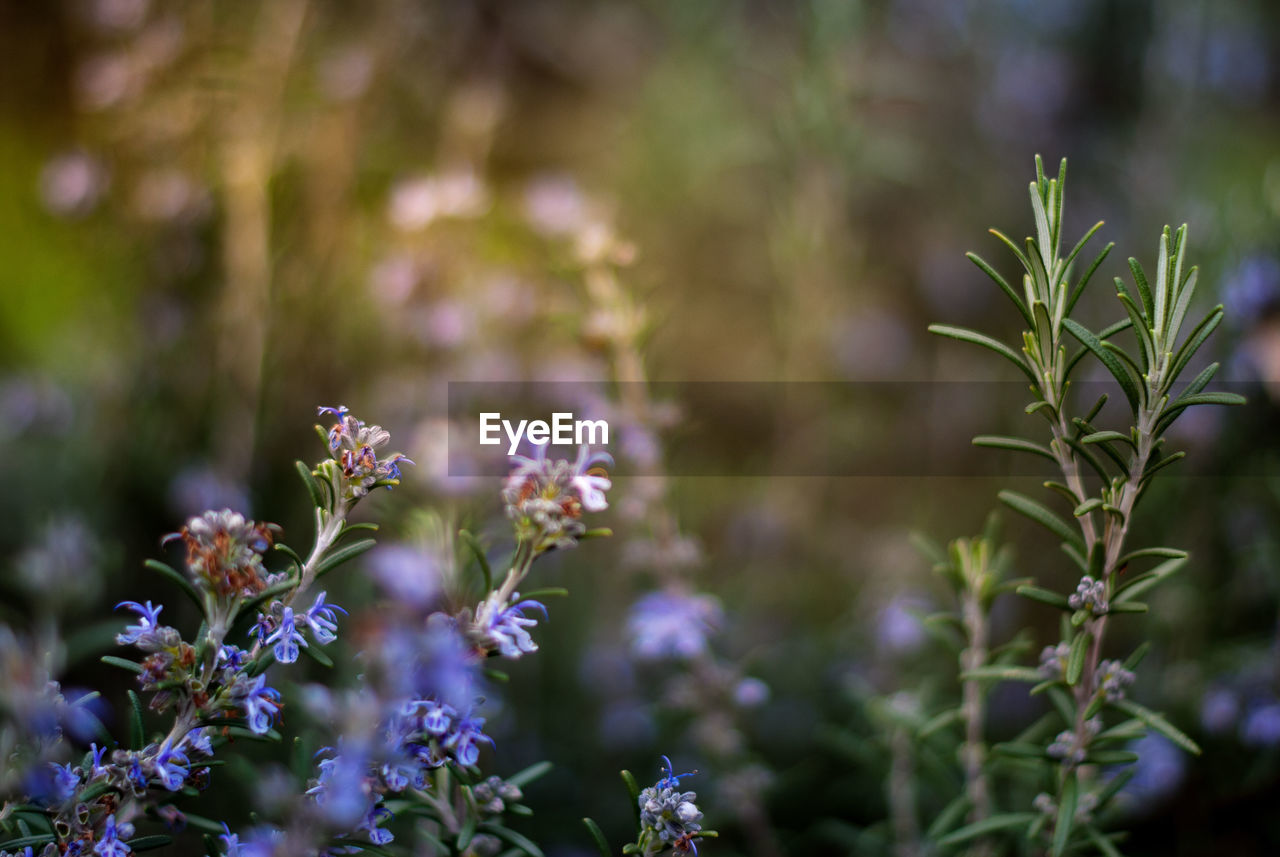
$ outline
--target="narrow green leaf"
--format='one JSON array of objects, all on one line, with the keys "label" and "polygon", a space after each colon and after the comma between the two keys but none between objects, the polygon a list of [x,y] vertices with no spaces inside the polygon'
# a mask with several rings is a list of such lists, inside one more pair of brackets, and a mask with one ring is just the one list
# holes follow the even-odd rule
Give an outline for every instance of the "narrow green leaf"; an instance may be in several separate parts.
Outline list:
[{"label": "narrow green leaf", "polygon": [[918,738],[922,740],[930,736],[936,732],[954,723],[959,722],[962,718],[962,712],[957,707],[943,712],[935,716],[925,723],[918,733]]},{"label": "narrow green leaf", "polygon": [[1109,254],[1114,247],[1114,242],[1110,242],[1105,246],[1082,276],[1069,298],[1066,307],[1066,313],[1070,314],[1093,275]]},{"label": "narrow green leaf", "polygon": [[483,575],[485,590],[487,592],[493,590],[493,577],[492,570],[484,549],[477,538],[469,530],[463,529],[459,533],[465,545],[469,548],[476,560]]},{"label": "narrow green leaf", "polygon": [[1139,390],[1133,379],[1118,358],[1104,347],[1102,342],[1083,326],[1071,319],[1063,319],[1063,326],[1103,364],[1117,381],[1129,402],[1131,409],[1136,413],[1139,407],[1140,399]]},{"label": "narrow green leaf", "polygon": [[51,832],[44,834],[28,835],[19,838],[0,843],[0,847],[7,851],[17,851],[29,846],[33,847],[54,841],[55,837]]},{"label": "narrow green leaf", "polygon": [[127,670],[136,674],[141,674],[144,668],[139,664],[132,661],[114,656],[107,655],[101,656],[99,660],[103,663]]},{"label": "narrow green leaf", "polygon": [[168,565],[155,559],[148,559],[143,562],[145,567],[154,571],[174,582],[193,602],[203,613],[204,607],[203,600],[191,582],[183,575]]},{"label": "narrow green leaf", "polygon": [[1117,603],[1110,605],[1108,612],[1117,614],[1130,613],[1145,613],[1149,611],[1149,606],[1143,602],[1124,601],[1126,602]]},{"label": "narrow green leaf", "polygon": [[1085,825],[1083,829],[1090,840],[1094,845],[1103,855],[1103,857],[1123,857],[1123,855],[1110,840],[1100,833],[1096,828],[1091,825]]},{"label": "narrow green leaf", "polygon": [[1109,705],[1141,721],[1193,755],[1200,755],[1202,751],[1198,745],[1188,736],[1173,725],[1161,715],[1130,699],[1122,699]]},{"label": "narrow green leaf", "polygon": [[1101,499],[1094,497],[1077,506],[1073,512],[1073,515],[1078,518],[1086,514],[1103,505]]},{"label": "narrow green leaf", "polygon": [[363,539],[333,550],[317,563],[315,577],[317,579],[342,564],[374,547],[376,543],[374,539]]},{"label": "narrow green leaf", "polygon": [[1026,363],[1023,358],[1007,346],[988,336],[963,328],[938,324],[933,324],[928,327],[930,332],[940,335],[982,346],[1006,358],[1021,370],[1035,386],[1039,383],[1033,371]]},{"label": "narrow green leaf", "polygon": [[1118,431],[1105,430],[1103,431],[1096,431],[1081,438],[1081,443],[1088,444],[1094,444],[1104,442],[1122,442],[1127,444],[1132,448],[1134,445],[1131,437]]},{"label": "narrow green leaf", "polygon": [[1131,764],[1139,760],[1139,756],[1136,752],[1121,750],[1091,749],[1086,756],[1086,763],[1102,765],[1120,765]]},{"label": "narrow green leaf", "polygon": [[161,834],[138,837],[130,840],[126,843],[132,851],[137,852],[151,850],[169,845],[173,840],[171,836]]},{"label": "narrow green leaf", "polygon": [[639,825],[640,821],[640,811],[638,802],[640,793],[640,788],[634,777],[629,770],[625,770],[620,771],[620,775],[631,799],[630,804],[633,810],[635,816],[636,824]]},{"label": "narrow green leaf", "polygon": [[1036,501],[1024,495],[1007,490],[999,492],[998,498],[1005,504],[1048,529],[1060,538],[1063,542],[1071,545],[1083,553],[1084,545],[1082,538],[1075,529],[1055,513]]},{"label": "narrow green leaf", "polygon": [[1157,585],[1165,579],[1178,571],[1188,560],[1187,556],[1173,558],[1161,563],[1150,571],[1133,579],[1120,587],[1116,594],[1112,599],[1112,606],[1132,600]]},{"label": "narrow green leaf", "polygon": [[949,803],[935,818],[926,831],[926,837],[934,841],[944,834],[960,821],[971,805],[967,795],[961,794]]},{"label": "narrow green leaf", "polygon": [[1022,812],[1018,813],[1001,813],[965,826],[938,840],[938,845],[942,847],[948,847],[959,844],[996,832],[1026,826],[1036,819],[1039,813]]},{"label": "narrow green leaf", "polygon": [[602,857],[614,857],[613,853],[603,833],[597,824],[590,818],[583,818],[582,820],[584,825],[588,830],[601,856]]},{"label": "narrow green leaf", "polygon": [[1036,669],[1030,667],[985,665],[964,671],[960,674],[960,680],[985,680],[989,679],[998,680],[1020,681],[1033,684],[1041,681],[1043,677]]},{"label": "narrow green leaf", "polygon": [[519,787],[523,787],[548,773],[553,767],[552,763],[548,761],[540,761],[529,766],[512,776],[506,779],[506,781]]},{"label": "narrow green leaf", "polygon": [[1017,586],[1016,593],[1023,596],[1065,611],[1071,611],[1067,598],[1059,593],[1033,585]]},{"label": "narrow green leaf", "polygon": [[316,662],[327,668],[332,668],[334,664],[333,660],[318,645],[302,646],[301,649],[302,652]]},{"label": "narrow green leaf", "polygon": [[1025,452],[1038,455],[1056,463],[1058,458],[1046,447],[1029,440],[1013,437],[986,435],[981,435],[973,438],[972,442],[973,446],[996,448]]},{"label": "narrow green leaf", "polygon": [[969,252],[966,257],[991,278],[1014,304],[1021,314],[1029,327],[1034,327],[1034,322],[1022,297],[1012,287],[1007,280],[992,268],[988,263],[975,253]]},{"label": "narrow green leaf", "polygon": [[1068,684],[1073,687],[1079,683],[1089,648],[1093,640],[1092,634],[1088,632],[1082,632],[1075,637],[1072,642],[1066,668],[1065,677]]},{"label": "narrow green leaf", "polygon": [[142,715],[143,709],[141,701],[136,692],[130,689],[127,693],[131,708],[130,719],[130,741],[133,749],[142,749],[146,744]]},{"label": "narrow green leaf", "polygon": [[486,822],[480,826],[482,830],[494,834],[532,857],[544,857],[543,853],[539,846],[531,840],[517,832],[493,822]]},{"label": "narrow green leaf", "polygon": [[1124,662],[1124,668],[1131,671],[1136,669],[1144,658],[1151,646],[1150,641],[1145,641],[1136,648]]},{"label": "narrow green leaf", "polygon": [[551,597],[565,597],[569,595],[569,591],[562,587],[548,587],[533,590],[521,594],[521,599],[535,599]]},{"label": "narrow green leaf", "polygon": [[1121,556],[1117,562],[1117,568],[1123,567],[1132,561],[1137,559],[1149,557],[1186,559],[1190,556],[1186,551],[1165,547],[1151,547],[1132,551]]},{"label": "narrow green leaf", "polygon": [[1190,360],[1220,323],[1225,314],[1222,305],[1218,305],[1196,326],[1183,344],[1174,355],[1169,374],[1164,382],[1169,383],[1174,382]]},{"label": "narrow green leaf", "polygon": [[[1132,326],[1141,347],[1140,351],[1142,370],[1148,373],[1158,362],[1158,357],[1151,333],[1146,326],[1145,321],[1129,295],[1122,292],[1117,296],[1132,320]],[[1117,285],[1122,286],[1121,281],[1117,278]]]},{"label": "narrow green leaf", "polygon": [[1146,318],[1154,320],[1154,304],[1148,280],[1137,258],[1132,257],[1127,261],[1142,301],[1143,313]]},{"label": "narrow green leaf", "polygon": [[295,468],[305,485],[314,507],[321,508],[325,507],[324,497],[321,489],[313,475],[310,467],[301,460],[295,460]]},{"label": "narrow green leaf", "polygon": [[1047,759],[1045,747],[1039,744],[1012,741],[996,743],[992,748],[992,752],[997,755],[1017,758],[1040,759]]},{"label": "narrow green leaf", "polygon": [[1061,857],[1066,850],[1073,828],[1078,801],[1078,784],[1075,770],[1067,770],[1064,775],[1065,780],[1058,796],[1058,811],[1055,824],[1051,850],[1054,857]]}]

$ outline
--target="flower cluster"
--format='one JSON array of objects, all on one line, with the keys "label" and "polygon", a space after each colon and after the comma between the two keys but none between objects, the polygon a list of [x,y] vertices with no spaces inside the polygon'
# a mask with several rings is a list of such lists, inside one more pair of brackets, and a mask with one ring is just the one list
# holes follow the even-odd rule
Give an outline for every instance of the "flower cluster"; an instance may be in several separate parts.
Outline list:
[{"label": "flower cluster", "polygon": [[612,485],[603,467],[612,465],[612,458],[604,452],[590,453],[584,446],[573,463],[563,460],[549,461],[546,456],[547,445],[538,445],[533,457],[513,456],[514,467],[506,482],[503,493],[507,516],[515,523],[519,541],[532,545],[534,552],[539,553],[555,548],[570,548],[588,531],[581,519],[584,512],[599,512],[607,508],[605,493]]},{"label": "flower cluster", "polygon": [[1096,676],[1098,691],[1104,694],[1108,702],[1117,702],[1124,699],[1127,688],[1133,684],[1136,678],[1133,672],[1125,668],[1119,660],[1103,660],[1098,665]]},{"label": "flower cluster", "polygon": [[203,515],[191,518],[181,530],[165,537],[164,541],[181,540],[187,549],[186,566],[196,584],[218,596],[227,597],[249,597],[260,592],[273,582],[263,567],[262,557],[271,547],[279,529],[275,524],[256,523],[229,509],[207,511]]},{"label": "flower cluster", "polygon": [[344,609],[334,604],[326,603],[327,593],[322,591],[317,596],[312,606],[301,614],[295,614],[293,608],[275,600],[268,609],[260,614],[253,631],[260,646],[271,646],[275,659],[281,663],[289,664],[297,661],[301,649],[309,645],[301,629],[308,630],[313,641],[322,646],[327,645],[337,638],[337,612],[346,613]]},{"label": "flower cluster", "polygon": [[378,425],[367,425],[353,416],[345,406],[332,407],[320,407],[317,413],[334,415],[337,421],[328,431],[326,438],[332,459],[339,465],[345,481],[344,498],[352,502],[378,487],[392,487],[400,483],[400,465],[415,463],[399,452],[379,459],[379,452],[390,440],[390,433]]},{"label": "flower cluster", "polygon": [[1104,582],[1085,574],[1081,579],[1075,591],[1068,598],[1068,604],[1074,610],[1086,610],[1096,617],[1106,614],[1110,608],[1105,593],[1106,587]]},{"label": "flower cluster", "polygon": [[695,803],[697,796],[694,791],[680,791],[680,780],[693,774],[674,774],[669,760],[664,756],[663,776],[653,785],[642,790],[638,798],[641,830],[639,844],[644,855],[654,855],[669,847],[677,854],[696,853],[695,840],[702,829],[701,824],[703,814]]},{"label": "flower cluster", "polygon": [[1050,757],[1061,760],[1065,765],[1077,765],[1083,763],[1087,757],[1089,744],[1102,731],[1103,725],[1101,718],[1095,717],[1085,721],[1079,730],[1072,729],[1060,732],[1048,746],[1046,751]]}]

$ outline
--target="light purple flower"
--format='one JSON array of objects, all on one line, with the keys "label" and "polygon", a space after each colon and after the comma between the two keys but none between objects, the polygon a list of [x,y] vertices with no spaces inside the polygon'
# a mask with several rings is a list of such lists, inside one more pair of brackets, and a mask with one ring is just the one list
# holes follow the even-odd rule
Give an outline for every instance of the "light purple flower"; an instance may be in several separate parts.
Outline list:
[{"label": "light purple flower", "polygon": [[310,629],[315,640],[321,645],[326,645],[336,639],[336,632],[337,628],[335,610],[347,614],[344,609],[336,605],[325,604],[326,592],[322,591],[317,597],[314,604],[304,615],[304,620]]},{"label": "light purple flower", "polygon": [[118,835],[121,831],[117,826],[114,813],[108,817],[94,850],[101,857],[127,857],[130,853],[130,849],[126,843],[119,840]]},{"label": "light purple flower", "polygon": [[127,626],[124,632],[117,635],[116,640],[119,645],[134,644],[144,637],[154,632],[158,627],[158,615],[163,610],[163,606],[155,606],[148,600],[145,605],[130,601],[119,602],[115,608],[127,607],[137,613],[140,618],[137,624]]},{"label": "light purple flower", "polygon": [[296,627],[292,607],[284,607],[280,624],[265,640],[266,644],[274,644],[273,651],[277,660],[281,663],[286,664],[294,663],[298,659],[300,650],[299,646],[306,647],[308,644]]},{"label": "light purple flower", "polygon": [[189,762],[185,754],[179,749],[172,748],[170,739],[166,738],[154,760],[156,775],[168,791],[178,791],[183,785],[189,773],[187,766]]},{"label": "light purple flower", "polygon": [[265,676],[259,675],[254,679],[248,680],[239,695],[250,729],[256,734],[264,734],[268,732],[280,707],[279,692],[265,685]]}]

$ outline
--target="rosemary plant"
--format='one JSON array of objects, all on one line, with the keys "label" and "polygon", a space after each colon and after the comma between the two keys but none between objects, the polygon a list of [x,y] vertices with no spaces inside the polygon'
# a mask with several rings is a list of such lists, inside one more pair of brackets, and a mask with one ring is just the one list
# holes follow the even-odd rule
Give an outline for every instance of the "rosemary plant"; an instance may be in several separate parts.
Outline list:
[{"label": "rosemary plant", "polygon": [[[1108,650],[1106,632],[1111,620],[1148,611],[1140,598],[1187,563],[1188,553],[1173,547],[1129,545],[1135,510],[1156,475],[1186,454],[1166,448],[1166,430],[1189,406],[1244,403],[1236,394],[1205,391],[1219,367],[1211,363],[1187,382],[1179,382],[1192,359],[1224,317],[1219,305],[1192,324],[1190,311],[1199,272],[1186,264],[1187,227],[1163,230],[1153,279],[1134,258],[1128,261],[1132,282],[1114,280],[1123,317],[1095,332],[1072,317],[1082,294],[1113,246],[1105,246],[1076,280],[1072,265],[1103,223],[1096,224],[1064,254],[1062,236],[1065,159],[1056,178],[1046,177],[1039,156],[1030,192],[1036,234],[1021,247],[1002,233],[992,231],[1013,253],[1024,270],[1019,290],[976,254],[967,256],[997,284],[1026,323],[1019,345],[1012,346],[972,330],[944,325],[931,325],[931,332],[984,347],[1011,362],[1029,380],[1032,397],[1025,413],[1044,419],[1048,443],[1019,437],[979,436],[973,443],[1038,456],[1056,463],[1062,478],[1045,483],[1066,513],[1012,490],[999,493],[1001,502],[1052,532],[1081,577],[1074,591],[1064,594],[1030,583],[1018,585],[1017,593],[1061,612],[1061,641],[1044,649],[1037,668],[978,663],[979,644],[971,635],[969,662],[961,676],[967,691],[957,718],[972,726],[975,681],[1014,680],[1032,684],[1031,693],[1048,697],[1056,724],[1038,741],[1041,729],[1029,730],[1027,739],[995,745],[995,754],[1031,761],[1041,769],[1046,789],[1022,805],[989,814],[975,742],[966,742],[966,781],[973,812],[966,826],[935,831],[944,847],[979,840],[997,832],[1016,833],[1053,855],[1090,852],[1116,857],[1123,834],[1104,831],[1098,819],[1133,772],[1111,773],[1111,767],[1135,762],[1138,756],[1122,747],[1151,728],[1195,755],[1197,744],[1161,715],[1128,697],[1146,645],[1119,655]],[[1072,394],[1072,382],[1087,359],[1103,365],[1128,410],[1119,430],[1098,424],[1108,396],[1081,403]],[[966,556],[961,551],[956,564],[963,571]],[[1138,572],[1137,566],[1154,561],[1155,566]]]}]

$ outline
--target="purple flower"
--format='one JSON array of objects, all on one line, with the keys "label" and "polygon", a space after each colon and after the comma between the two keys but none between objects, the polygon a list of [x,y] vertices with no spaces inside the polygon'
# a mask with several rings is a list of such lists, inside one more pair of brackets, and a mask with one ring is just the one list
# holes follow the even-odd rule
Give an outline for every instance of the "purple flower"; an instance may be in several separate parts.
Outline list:
[{"label": "purple flower", "polygon": [[126,857],[131,852],[127,844],[118,839],[118,830],[114,813],[107,818],[102,832],[94,848],[95,853],[103,857]]},{"label": "purple flower", "polygon": [[214,751],[211,742],[211,727],[191,729],[179,744],[180,748],[186,748],[205,756],[212,756]]},{"label": "purple flower", "polygon": [[536,652],[538,647],[526,629],[537,625],[537,620],[525,617],[524,610],[537,609],[546,617],[547,611],[543,604],[534,600],[515,601],[519,597],[517,593],[512,596],[513,603],[509,606],[501,606],[491,599],[486,599],[478,608],[471,630],[477,641],[486,649],[496,648],[501,655],[514,659],[525,653]]},{"label": "purple flower", "polygon": [[464,766],[472,766],[478,761],[479,749],[478,743],[482,741],[488,742],[492,746],[494,742],[490,737],[483,734],[482,729],[484,718],[476,718],[466,717],[457,722],[453,731],[444,741],[445,747],[451,750],[458,763]]},{"label": "purple flower", "polygon": [[699,595],[676,590],[667,590],[647,594],[634,605],[628,618],[627,627],[632,652],[639,660],[657,660],[668,658],[687,660],[698,656],[707,650],[710,635],[716,630],[722,621],[723,611],[718,601],[711,595]]},{"label": "purple flower", "polygon": [[335,610],[347,614],[344,609],[336,605],[325,604],[326,592],[322,591],[317,597],[314,604],[304,615],[304,620],[310,629],[315,640],[321,645],[327,645],[336,639],[336,619]]},{"label": "purple flower", "polygon": [[127,626],[123,633],[117,635],[116,640],[119,645],[135,644],[145,636],[155,631],[158,627],[158,614],[163,610],[163,606],[155,606],[148,600],[145,605],[130,601],[125,601],[116,605],[116,609],[127,607],[137,613],[140,618],[138,624]]},{"label": "purple flower", "polygon": [[362,822],[355,830],[367,832],[371,843],[379,845],[391,842],[394,838],[391,832],[377,826],[382,818],[392,818],[392,813],[384,807],[375,804],[370,810]]},{"label": "purple flower", "polygon": [[219,834],[218,838],[222,841],[224,848],[224,857],[240,857],[240,845],[238,835],[231,833],[227,824],[223,821],[224,834]]},{"label": "purple flower", "polygon": [[265,676],[261,675],[248,681],[239,695],[250,729],[256,734],[264,734],[269,731],[280,706],[279,692],[265,685]]},{"label": "purple flower", "polygon": [[277,660],[282,663],[287,664],[294,663],[298,658],[300,650],[299,645],[305,648],[308,644],[295,627],[294,615],[291,607],[284,607],[279,627],[264,640],[266,644],[275,643],[273,651]]},{"label": "purple flower", "polygon": [[[348,752],[341,752],[319,762],[320,773],[315,784],[307,791],[325,811],[326,816],[340,826],[353,825],[370,811],[370,786],[367,775],[367,765],[362,755]],[[320,752],[332,752],[332,748],[325,747]]]},{"label": "purple flower", "polygon": [[107,774],[109,770],[102,763],[107,747],[100,747],[95,743],[90,744],[91,756],[91,763],[88,778],[92,780]]},{"label": "purple flower", "polygon": [[438,737],[444,736],[448,731],[457,713],[451,706],[435,702],[426,702],[428,709],[422,717],[422,729],[431,735]]},{"label": "purple flower", "polygon": [[1246,714],[1240,727],[1240,738],[1246,745],[1271,747],[1280,744],[1280,702],[1272,701],[1252,705]]},{"label": "purple flower", "polygon": [[248,660],[250,653],[231,644],[225,644],[220,647],[218,655],[218,662],[222,669],[232,672],[238,672]]},{"label": "purple flower", "polygon": [[179,749],[172,748],[170,739],[166,738],[154,760],[156,775],[164,786],[170,791],[177,791],[182,787],[189,773],[187,766],[189,762],[185,754]]},{"label": "purple flower", "polygon": [[69,764],[61,765],[50,763],[52,770],[52,795],[56,803],[64,802],[74,795],[80,783],[80,777],[81,771]]}]

